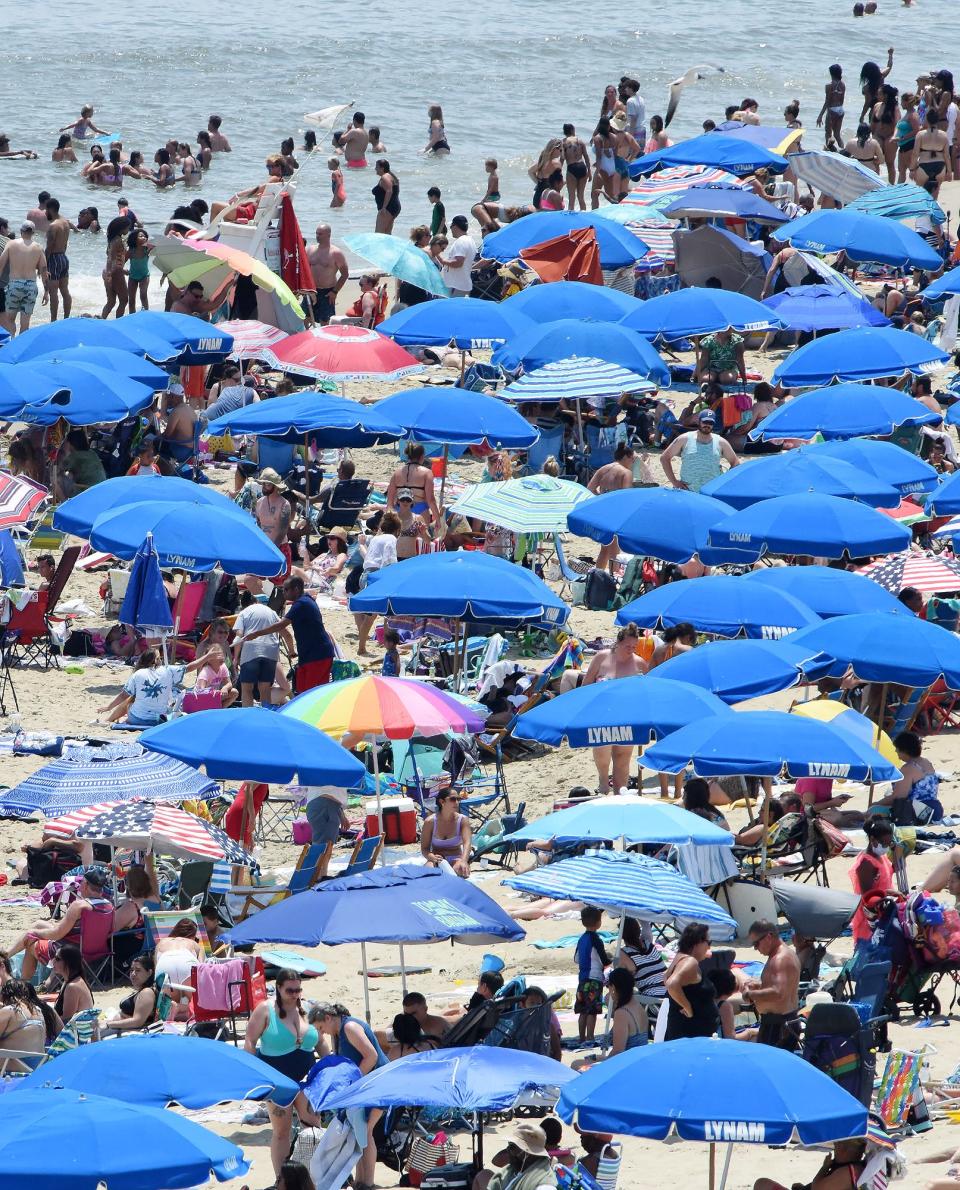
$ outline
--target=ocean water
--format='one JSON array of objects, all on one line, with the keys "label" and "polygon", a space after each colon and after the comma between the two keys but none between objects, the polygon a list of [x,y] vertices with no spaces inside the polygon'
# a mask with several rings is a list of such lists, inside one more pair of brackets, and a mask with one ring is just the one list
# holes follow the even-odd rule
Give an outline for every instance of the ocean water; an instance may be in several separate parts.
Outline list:
[{"label": "ocean water", "polygon": [[[566,120],[587,140],[593,130],[605,85],[626,73],[640,80],[648,114],[664,113],[669,81],[697,63],[723,65],[726,71],[687,89],[671,129],[679,138],[695,134],[704,118],[723,119],[723,108],[749,95],[759,100],[762,123],[778,124],[784,104],[797,97],[813,148],[823,143],[815,124],[830,62],[843,64],[848,87],[846,127],[853,131],[860,104],[857,82],[863,60],[885,61],[887,46],[897,47],[893,83],[909,89],[921,71],[953,66],[960,32],[960,0],[881,1],[882,12],[865,20],[851,18],[852,0],[797,0],[790,6],[751,0],[671,0],[599,6],[578,0],[484,0],[483,4],[440,5],[419,0],[370,0],[357,6],[289,0],[240,5],[219,0],[170,0],[123,5],[96,0],[82,3],[4,0],[0,7],[21,33],[0,43],[0,112],[13,146],[35,148],[38,161],[0,160],[0,210],[15,226],[43,188],[56,196],[71,219],[82,206],[96,205],[104,222],[116,212],[117,190],[92,186],[79,177],[79,167],[50,162],[58,128],[74,119],[85,101],[96,105],[96,124],[122,136],[125,151],[140,148],[148,159],[169,136],[193,142],[212,111],[220,114],[234,153],[216,156],[200,187],[158,191],[147,181],[127,180],[123,192],[139,217],[158,234],[175,206],[197,193],[212,203],[264,179],[263,159],[289,134],[302,144],[303,113],[350,100],[380,129],[402,191],[397,233],[429,220],[428,185],[441,187],[448,218],[475,203],[485,190],[484,158],[496,156],[506,203],[529,202],[531,187],[525,170]],[[307,239],[320,219],[332,223],[335,240],[348,232],[374,230],[373,170],[346,172],[347,205],[332,211],[325,151],[304,167],[294,202]],[[71,237],[72,272],[95,278],[102,267],[105,236]],[[429,103],[442,103],[451,155],[438,159],[422,156]]]}]

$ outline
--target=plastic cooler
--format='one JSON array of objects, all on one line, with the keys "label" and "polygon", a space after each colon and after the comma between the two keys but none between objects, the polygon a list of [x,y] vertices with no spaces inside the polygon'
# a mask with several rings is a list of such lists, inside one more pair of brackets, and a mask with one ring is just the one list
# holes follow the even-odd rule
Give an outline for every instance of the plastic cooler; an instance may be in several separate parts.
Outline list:
[{"label": "plastic cooler", "polygon": [[[384,842],[388,844],[406,844],[416,842],[418,837],[417,806],[415,801],[406,797],[384,797],[381,802]],[[367,801],[365,807],[367,836],[374,836],[380,833],[377,815],[377,803],[375,799]]]}]

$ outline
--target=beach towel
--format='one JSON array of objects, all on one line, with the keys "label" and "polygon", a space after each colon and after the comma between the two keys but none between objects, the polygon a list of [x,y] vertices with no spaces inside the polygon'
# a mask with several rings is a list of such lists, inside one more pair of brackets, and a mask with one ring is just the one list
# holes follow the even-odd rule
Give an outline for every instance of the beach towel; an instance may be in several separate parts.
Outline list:
[{"label": "beach towel", "polygon": [[[563,949],[575,947],[581,935],[577,934],[570,934],[554,940],[537,939],[533,943],[534,947],[540,949]],[[612,944],[616,943],[617,933],[609,931],[597,931],[597,935],[602,942]]]},{"label": "beach towel", "polygon": [[309,1170],[315,1186],[331,1190],[339,1190],[350,1176],[362,1152],[352,1127],[345,1121],[336,1116],[324,1131],[315,1149],[309,1165]]}]

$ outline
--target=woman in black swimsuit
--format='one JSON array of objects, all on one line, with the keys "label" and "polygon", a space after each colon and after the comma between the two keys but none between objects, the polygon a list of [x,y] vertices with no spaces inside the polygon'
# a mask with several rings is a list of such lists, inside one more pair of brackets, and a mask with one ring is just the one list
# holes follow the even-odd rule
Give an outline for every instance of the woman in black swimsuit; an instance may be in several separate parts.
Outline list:
[{"label": "woman in black swimsuit", "polygon": [[391,171],[389,160],[379,159],[375,166],[378,176],[378,180],[372,191],[377,207],[375,231],[385,234],[391,234],[397,216],[401,210],[399,181]]},{"label": "woman in black swimsuit", "polygon": [[710,1037],[718,1031],[720,1021],[714,985],[701,971],[700,965],[711,953],[708,927],[701,924],[692,924],[684,929],[679,940],[677,954],[666,973],[665,983],[669,999],[668,1020],[665,1041],[685,1037]]},{"label": "woman in black swimsuit", "polygon": [[939,191],[941,176],[948,167],[949,142],[946,134],[941,128],[941,120],[935,108],[929,107],[926,113],[925,127],[916,135],[913,162],[913,179],[917,185],[924,187],[935,199]]},{"label": "woman in black swimsuit", "polygon": [[429,514],[423,519],[428,519],[435,525],[440,526],[440,518],[435,496],[433,471],[423,463],[425,453],[423,445],[418,443],[408,443],[406,450],[407,462],[400,464],[391,477],[386,494],[386,508],[392,511],[397,511],[398,495],[401,490],[408,489],[414,500],[413,511],[418,514]]}]

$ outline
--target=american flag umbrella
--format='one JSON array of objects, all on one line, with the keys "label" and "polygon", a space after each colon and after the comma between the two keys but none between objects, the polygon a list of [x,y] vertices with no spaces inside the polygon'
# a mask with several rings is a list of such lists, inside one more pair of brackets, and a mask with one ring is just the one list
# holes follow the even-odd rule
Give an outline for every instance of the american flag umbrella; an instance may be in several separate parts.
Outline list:
[{"label": "american flag umbrella", "polygon": [[376,330],[348,324],[336,324],[328,326],[316,326],[288,337],[282,342],[263,351],[262,358],[281,371],[341,382],[354,379],[395,380],[423,370],[423,366],[409,352]]},{"label": "american flag umbrella", "polygon": [[906,553],[877,561],[859,571],[895,594],[907,587],[916,588],[923,596],[960,590],[960,561],[951,556],[922,553]]},{"label": "american flag umbrella", "polygon": [[45,831],[50,837],[92,840],[140,850],[154,850],[163,854],[181,858],[201,858],[226,861],[240,865],[253,865],[252,857],[220,828],[173,805],[135,800],[121,803],[99,803],[46,822]]},{"label": "american flag umbrella", "polygon": [[288,337],[287,333],[279,328],[254,319],[236,319],[217,324],[217,329],[233,336],[233,347],[229,354],[228,358],[243,360],[258,358],[266,349],[274,346]]},{"label": "american flag umbrella", "polygon": [[23,524],[29,521],[38,508],[48,498],[49,492],[43,485],[23,476],[15,476],[0,471],[0,529]]}]

